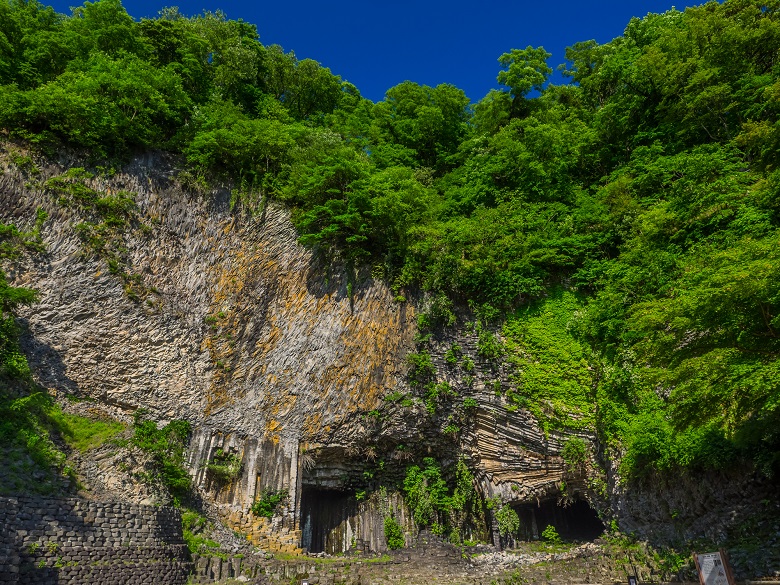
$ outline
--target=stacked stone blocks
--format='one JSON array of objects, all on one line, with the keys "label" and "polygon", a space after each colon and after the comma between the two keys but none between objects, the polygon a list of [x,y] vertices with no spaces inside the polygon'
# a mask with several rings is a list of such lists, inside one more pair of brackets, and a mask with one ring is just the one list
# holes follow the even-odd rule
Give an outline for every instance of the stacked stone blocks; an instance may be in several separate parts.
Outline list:
[{"label": "stacked stone blocks", "polygon": [[254,515],[251,511],[231,510],[226,510],[221,513],[223,521],[235,531],[245,535],[247,539],[252,545],[273,553],[280,553],[292,555],[301,555],[304,551],[300,548],[301,536],[301,531],[284,526],[274,526],[269,518]]},{"label": "stacked stone blocks", "polygon": [[61,499],[37,497],[2,498],[0,505],[0,583],[72,585],[90,583],[105,585],[184,585],[192,566],[187,548],[182,536],[181,519],[178,509],[144,506],[125,503],[105,503],[74,499]]}]

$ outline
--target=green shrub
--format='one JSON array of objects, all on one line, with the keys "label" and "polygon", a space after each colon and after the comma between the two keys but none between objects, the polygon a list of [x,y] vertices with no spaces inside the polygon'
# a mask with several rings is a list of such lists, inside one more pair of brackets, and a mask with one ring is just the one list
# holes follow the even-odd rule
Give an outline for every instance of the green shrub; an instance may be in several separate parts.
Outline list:
[{"label": "green shrub", "polygon": [[205,466],[208,474],[214,478],[221,482],[231,482],[238,478],[241,472],[242,467],[241,460],[237,454],[226,452],[222,449],[217,449],[210,462]]},{"label": "green shrub", "polygon": [[272,518],[280,505],[288,496],[288,490],[280,489],[282,490],[263,490],[260,498],[253,503],[250,509],[254,515],[268,518]]},{"label": "green shrub", "polygon": [[406,361],[411,367],[407,377],[411,386],[423,385],[430,381],[435,374],[435,367],[428,352],[424,350],[418,353],[411,353],[407,355]]},{"label": "green shrub", "polygon": [[504,349],[501,343],[495,334],[489,330],[482,327],[478,322],[477,331],[478,329],[477,352],[480,357],[490,360],[497,360],[504,354]]},{"label": "green shrub", "polygon": [[432,382],[428,383],[425,388],[425,400],[426,410],[432,415],[435,413],[437,404],[440,398],[457,395],[456,393],[448,382],[444,381],[436,384]]},{"label": "green shrub", "polygon": [[384,400],[390,402],[398,402],[402,400],[405,396],[403,392],[396,390],[385,396],[384,395]]},{"label": "green shrub", "polygon": [[173,497],[175,505],[179,505],[189,494],[191,479],[184,465],[184,451],[189,438],[191,427],[189,422],[184,420],[173,420],[160,429],[154,421],[146,419],[147,411],[140,409],[134,413],[134,433],[131,443],[143,451],[150,455],[150,463],[153,469],[152,474],[145,474],[144,478],[150,483],[160,482],[170,493]]},{"label": "green shrub", "polygon": [[216,556],[222,558],[226,558],[226,554],[220,550],[220,543],[206,537],[202,533],[209,525],[206,517],[192,510],[182,510],[182,520],[183,538],[189,550],[193,554],[198,554],[204,556]]},{"label": "green shrub", "polygon": [[551,544],[560,544],[562,541],[557,531],[553,525],[548,525],[543,531],[541,536],[544,541]]},{"label": "green shrub", "polygon": [[566,468],[569,473],[574,473],[581,470],[586,464],[588,456],[588,447],[584,440],[574,437],[567,440],[561,452],[561,455],[565,462]]},{"label": "green shrub", "polygon": [[520,521],[517,513],[509,504],[504,504],[495,513],[500,535],[504,537],[516,534],[520,527]]},{"label": "green shrub", "polygon": [[402,549],[405,545],[405,540],[402,527],[398,524],[392,516],[386,516],[384,520],[384,532],[388,548],[392,550]]},{"label": "green shrub", "polygon": [[457,427],[459,426],[452,424],[448,424],[442,431],[443,434],[457,436],[457,435],[460,431],[460,427]]},{"label": "green shrub", "polygon": [[460,346],[455,343],[445,352],[445,360],[448,364],[453,365],[457,364],[462,353]]},{"label": "green shrub", "polygon": [[424,467],[414,466],[408,468],[404,482],[403,487],[407,503],[410,507],[415,521],[419,526],[431,526],[444,513],[451,507],[451,501],[446,483],[441,474],[441,468],[434,458],[423,459]]}]

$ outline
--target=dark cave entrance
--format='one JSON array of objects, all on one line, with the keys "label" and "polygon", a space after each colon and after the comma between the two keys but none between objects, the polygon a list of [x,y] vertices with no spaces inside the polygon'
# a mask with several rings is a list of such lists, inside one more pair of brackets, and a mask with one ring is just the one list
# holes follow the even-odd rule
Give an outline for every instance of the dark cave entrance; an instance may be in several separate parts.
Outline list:
[{"label": "dark cave entrance", "polygon": [[566,506],[558,505],[557,500],[544,500],[539,502],[521,504],[514,507],[520,519],[519,540],[539,540],[544,529],[549,525],[553,525],[563,540],[577,541],[590,541],[596,539],[604,532],[605,527],[595,511],[585,500],[577,500]]},{"label": "dark cave entrance", "polygon": [[349,546],[349,519],[357,513],[357,502],[354,495],[339,491],[303,486],[301,497],[301,547],[312,553],[325,552],[329,554],[334,554],[345,552]]}]

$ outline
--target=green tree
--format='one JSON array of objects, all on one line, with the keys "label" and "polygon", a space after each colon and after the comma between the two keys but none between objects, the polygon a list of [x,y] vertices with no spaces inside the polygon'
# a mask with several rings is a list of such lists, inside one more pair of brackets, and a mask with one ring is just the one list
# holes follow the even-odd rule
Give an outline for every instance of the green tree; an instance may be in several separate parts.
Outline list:
[{"label": "green tree", "polygon": [[36,1],[7,0],[0,3],[0,84],[14,83],[25,90],[51,80],[64,71],[68,61],[76,54],[72,39],[68,37],[64,29],[65,17],[55,12],[53,8],[45,6]]},{"label": "green tree", "polygon": [[143,51],[143,46],[139,39],[134,21],[122,5],[120,0],[97,0],[93,2],[86,1],[82,6],[74,8],[71,17],[64,21],[66,35],[69,41],[74,47],[79,57],[85,59],[96,53],[103,53],[114,56],[118,56],[122,53],[138,54]]},{"label": "green tree", "polygon": [[447,84],[442,84],[434,88],[407,81],[387,90],[384,101],[376,105],[374,115],[373,139],[380,155],[388,156],[384,151],[391,145],[407,149],[405,153],[397,148],[390,164],[404,163],[409,164],[410,158],[420,165],[442,171],[448,166],[447,158],[456,151],[467,131],[467,124],[470,117],[469,102],[463,91]]},{"label": "green tree", "polygon": [[262,194],[274,194],[280,189],[279,176],[290,163],[295,142],[296,128],[269,115],[262,119],[251,119],[232,103],[215,99],[208,104],[208,108],[196,115],[194,122],[197,129],[191,141],[185,148],[188,161],[201,173],[210,173],[215,176],[232,179],[243,187],[258,191]]},{"label": "green tree", "polygon": [[498,83],[508,87],[512,100],[512,116],[519,116],[525,113],[527,104],[526,97],[532,90],[541,91],[545,82],[552,71],[546,61],[552,56],[542,47],[534,48],[530,45],[524,49],[513,49],[508,53],[502,54],[498,60],[502,68],[497,77]]},{"label": "green tree", "polygon": [[116,59],[102,53],[95,53],[89,60],[60,75],[56,80],[32,90],[19,94],[15,103],[0,111],[0,123],[21,126],[34,141],[56,139],[92,149],[100,155],[122,155],[135,148],[161,146],[175,134],[183,123],[190,103],[178,77],[170,74],[166,69],[151,69],[138,57],[126,54]]}]

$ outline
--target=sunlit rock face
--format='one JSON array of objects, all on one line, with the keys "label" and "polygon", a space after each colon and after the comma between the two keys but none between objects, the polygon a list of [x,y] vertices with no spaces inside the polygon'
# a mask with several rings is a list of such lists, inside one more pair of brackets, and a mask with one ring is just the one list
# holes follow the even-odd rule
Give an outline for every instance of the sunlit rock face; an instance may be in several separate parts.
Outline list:
[{"label": "sunlit rock face", "polygon": [[[161,157],[137,160],[123,172],[106,179],[91,179],[88,185],[101,192],[129,191],[135,194],[139,222],[124,234],[128,272],[140,278],[146,293],[139,301],[128,298],[121,279],[112,274],[104,259],[87,256],[73,226],[86,218],[76,210],[59,207],[47,191],[26,189],[20,176],[3,175],[0,188],[5,219],[28,225],[39,205],[51,214],[42,231],[47,255],[17,274],[16,283],[36,287],[42,300],[23,315],[30,329],[31,364],[43,384],[69,392],[79,392],[133,409],[143,405],[162,417],[205,421],[225,432],[274,438],[294,437],[312,441],[328,440],[348,430],[340,427],[351,414],[376,407],[386,390],[396,386],[403,377],[403,357],[411,336],[412,308],[394,303],[387,287],[369,278],[355,283],[352,299],[346,296],[346,284],[338,273],[330,277],[296,241],[296,235],[284,210],[268,205],[258,217],[241,217],[229,209],[229,193],[189,194],[165,178],[172,172]],[[45,168],[41,181],[62,170]]]},{"label": "sunlit rock face", "polygon": [[[41,166],[41,174],[29,178],[6,162],[0,180],[0,220],[31,230],[39,207],[49,212],[40,232],[46,252],[17,262],[9,271],[13,284],[38,289],[41,301],[21,312],[25,345],[36,380],[55,393],[88,396],[127,418],[138,408],[146,408],[157,421],[185,418],[194,425],[187,459],[195,484],[226,520],[262,543],[272,534],[285,534],[276,545],[294,549],[304,541],[314,548],[336,552],[356,539],[372,550],[381,548],[381,501],[356,499],[356,492],[381,468],[383,479],[399,487],[406,467],[430,455],[446,465],[465,458],[484,498],[496,497],[540,522],[544,502],[591,506],[608,519],[613,512],[626,528],[667,540],[678,536],[654,521],[648,510],[661,508],[659,490],[628,492],[618,486],[616,466],[601,472],[594,455],[600,452],[594,432],[580,430],[575,435],[589,446],[590,460],[577,469],[568,468],[561,454],[572,433],[544,432],[531,414],[508,403],[503,392],[511,373],[505,363],[488,362],[479,356],[476,334],[466,326],[467,314],[428,342],[437,383],[447,382],[454,392],[432,410],[425,407],[422,388],[409,385],[407,355],[418,350],[415,340],[419,296],[400,303],[382,280],[372,278],[368,270],[347,277],[344,268],[326,264],[299,244],[287,210],[270,202],[253,214],[231,206],[228,188],[202,193],[181,187],[174,162],[159,153],[138,157],[115,175],[84,179],[84,184],[102,195],[129,192],[138,207],[131,221],[111,237],[123,260],[119,270],[87,246],[76,226],[96,219],[78,206],[64,206],[45,181],[83,163],[65,158]],[[274,521],[256,522],[246,510],[268,489],[290,492]],[[214,480],[205,468],[219,450],[240,458],[240,474],[229,483]],[[475,365],[469,372],[447,361],[445,354],[454,343]],[[401,500],[391,493],[394,510],[409,536],[415,526]],[[690,507],[681,502],[664,514],[687,514]],[[320,499],[333,505],[321,511],[312,502]]]}]

